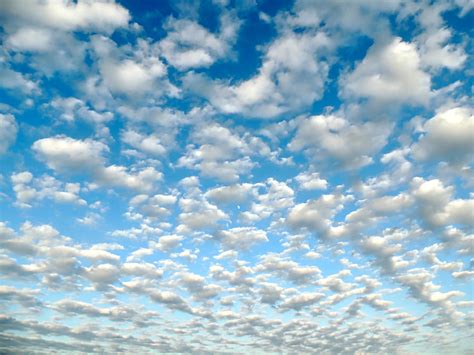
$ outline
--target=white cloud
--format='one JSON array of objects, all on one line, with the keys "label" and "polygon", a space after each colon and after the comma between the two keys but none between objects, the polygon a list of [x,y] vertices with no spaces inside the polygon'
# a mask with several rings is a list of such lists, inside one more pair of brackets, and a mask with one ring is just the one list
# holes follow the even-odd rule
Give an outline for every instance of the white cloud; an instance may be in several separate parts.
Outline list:
[{"label": "white cloud", "polygon": [[229,216],[216,206],[204,200],[198,200],[183,198],[179,200],[179,205],[182,211],[179,216],[179,220],[182,224],[177,227],[177,232],[182,233],[187,233],[202,229],[211,228],[216,228],[219,221],[229,220]]},{"label": "white cloud", "polygon": [[343,167],[349,169],[359,168],[372,162],[372,156],[385,146],[392,129],[392,125],[387,122],[369,122],[354,124],[343,118],[333,115],[318,115],[299,121],[298,128],[296,134],[288,146],[291,151],[303,150],[307,149],[308,154],[313,160],[330,159],[337,162]]},{"label": "white cloud", "polygon": [[19,207],[31,207],[30,203],[34,200],[50,199],[58,203],[70,203],[84,206],[88,203],[78,195],[80,188],[80,184],[76,183],[64,183],[50,176],[46,175],[33,179],[33,175],[28,170],[20,173],[12,174],[11,179]]},{"label": "white cloud", "polygon": [[52,169],[60,173],[67,174],[78,174],[85,173],[90,175],[95,182],[106,187],[113,186],[124,187],[137,190],[146,191],[152,190],[155,184],[162,179],[162,174],[151,167],[146,168],[136,172],[129,171],[126,167],[122,166],[112,165],[106,166],[103,154],[110,150],[104,143],[90,139],[78,140],[69,137],[61,136],[40,139],[33,144],[33,150],[37,153],[38,157],[42,160]]},{"label": "white cloud", "polygon": [[327,189],[328,184],[327,180],[320,178],[320,174],[318,173],[299,173],[295,178],[295,179],[298,183],[301,189],[306,190],[319,190],[319,189],[323,190]]},{"label": "white cloud", "polygon": [[344,206],[344,204],[353,200],[353,196],[349,195],[339,194],[326,194],[317,199],[298,204],[291,209],[288,215],[287,222],[290,227],[296,230],[305,230],[309,232],[315,233],[318,237],[322,239],[339,237],[342,232],[344,232],[344,227],[333,225],[333,218]]},{"label": "white cloud", "polygon": [[251,248],[256,244],[267,242],[268,238],[266,232],[252,227],[239,227],[226,230],[219,231],[217,234],[217,238],[222,245],[225,249],[236,250],[247,250]]},{"label": "white cloud", "polygon": [[474,224],[474,199],[472,196],[467,199],[453,199],[454,186],[446,186],[438,179],[426,180],[416,176],[412,181],[412,193],[416,201],[420,215],[423,221],[431,227],[437,227],[445,225],[459,224],[472,227]]},{"label": "white cloud", "polygon": [[72,97],[65,98],[57,97],[50,104],[51,108],[59,113],[59,118],[67,122],[73,122],[80,119],[97,126],[101,126],[111,121],[114,116],[112,112],[108,111],[102,112],[98,112],[92,109],[83,101],[79,99]]},{"label": "white cloud", "polygon": [[[214,123],[204,127],[200,127],[193,132],[191,139],[199,145],[197,148],[195,145],[189,145],[185,155],[180,157],[176,166],[200,170],[201,174],[206,177],[214,177],[221,181],[228,182],[232,182],[238,180],[241,175],[248,174],[255,164],[249,156],[259,152],[254,152],[255,145],[262,142],[253,140],[248,135],[241,137],[227,128],[216,123]],[[263,152],[265,153],[266,146],[263,146]]]},{"label": "white cloud", "polygon": [[427,104],[431,94],[431,77],[421,69],[420,57],[414,44],[402,41],[400,38],[395,38],[388,42],[375,43],[369,50],[365,58],[356,66],[355,70],[347,75],[341,82],[342,93],[346,96],[352,96],[372,99],[381,103],[397,103],[420,104]]},{"label": "white cloud", "polygon": [[0,155],[6,153],[10,146],[12,146],[16,140],[16,138],[18,131],[18,126],[15,119],[13,115],[9,114],[0,114]]},{"label": "white cloud", "polygon": [[131,130],[127,130],[122,133],[122,141],[139,150],[143,152],[152,156],[163,156],[167,150],[163,144],[159,136],[156,134],[145,135],[135,131]]},{"label": "white cloud", "polygon": [[38,83],[32,80],[26,75],[15,71],[5,67],[0,63],[0,76],[2,77],[2,81],[0,83],[0,87],[9,90],[18,90],[23,93],[30,94],[34,93],[38,91]]},{"label": "white cloud", "polygon": [[242,114],[249,117],[261,117],[265,118],[277,116],[283,113],[304,108],[310,105],[322,96],[329,66],[321,57],[331,45],[330,39],[323,32],[302,34],[288,33],[280,37],[268,47],[261,67],[255,76],[230,87],[223,82],[214,82],[200,74],[192,73],[185,77],[185,85],[199,95],[203,96],[215,107],[225,114]]},{"label": "white cloud", "polygon": [[223,186],[214,188],[209,190],[205,193],[205,197],[219,204],[224,204],[241,203],[246,201],[251,196],[256,194],[254,184],[244,183],[243,184],[239,184]]},{"label": "white cloud", "polygon": [[456,107],[439,112],[432,118],[425,123],[422,128],[424,133],[416,144],[412,148],[413,156],[420,161],[446,161],[455,165],[464,164],[469,164],[474,161],[474,116],[472,110],[466,107]]},{"label": "white cloud", "polygon": [[122,95],[136,99],[148,94],[158,96],[164,93],[170,96],[175,96],[178,90],[167,81],[167,67],[162,63],[157,54],[145,40],[141,40],[135,49],[127,47],[117,47],[117,44],[109,38],[97,35],[92,38],[92,45],[98,57],[98,61],[101,77],[103,81],[98,85],[103,84],[113,94]]},{"label": "white cloud", "polygon": [[207,67],[211,65],[217,60],[225,57],[230,54],[231,46],[235,41],[239,25],[239,20],[235,17],[225,12],[220,19],[221,25],[220,32],[215,34],[210,32],[205,28],[196,22],[186,19],[179,19],[169,18],[164,25],[167,35],[158,45],[167,61],[169,63],[180,70],[185,70],[190,68]]},{"label": "white cloud", "polygon": [[83,1],[75,2],[67,0],[65,1],[55,1],[51,0],[41,1],[36,0],[32,1],[22,0],[16,1],[5,1],[0,4],[0,11],[4,16],[21,23],[32,24],[63,30],[71,31],[78,30],[91,31],[95,30],[109,32],[118,27],[122,27],[127,26],[130,16],[128,10],[113,1]]}]

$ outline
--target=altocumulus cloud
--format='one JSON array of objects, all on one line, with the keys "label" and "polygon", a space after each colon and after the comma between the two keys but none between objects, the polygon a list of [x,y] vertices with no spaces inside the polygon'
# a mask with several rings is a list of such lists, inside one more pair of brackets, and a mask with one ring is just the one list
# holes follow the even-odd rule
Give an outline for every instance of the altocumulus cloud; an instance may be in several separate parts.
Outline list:
[{"label": "altocumulus cloud", "polygon": [[474,121],[472,99],[472,27],[474,12],[470,1],[349,1],[296,0],[291,2],[217,0],[142,2],[119,0],[3,0],[0,9],[0,353],[206,353],[364,354],[368,353],[465,354],[473,350],[474,204]]}]

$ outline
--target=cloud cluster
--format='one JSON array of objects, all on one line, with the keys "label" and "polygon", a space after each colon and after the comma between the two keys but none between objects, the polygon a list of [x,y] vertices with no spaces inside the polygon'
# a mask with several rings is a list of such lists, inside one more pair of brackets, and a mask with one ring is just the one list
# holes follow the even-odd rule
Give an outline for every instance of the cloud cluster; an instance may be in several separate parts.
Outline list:
[{"label": "cloud cluster", "polygon": [[469,1],[330,1],[298,0],[291,2],[222,1],[119,2],[111,0],[0,0],[0,294],[0,353],[175,353],[468,354],[473,347],[472,283],[474,275],[474,125],[471,82],[473,49],[468,25],[474,8]]}]

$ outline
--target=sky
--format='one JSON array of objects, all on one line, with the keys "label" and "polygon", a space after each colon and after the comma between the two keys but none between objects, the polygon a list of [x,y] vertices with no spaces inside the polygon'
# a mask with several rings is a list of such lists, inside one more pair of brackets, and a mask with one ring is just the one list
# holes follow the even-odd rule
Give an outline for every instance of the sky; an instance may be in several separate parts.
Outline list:
[{"label": "sky", "polygon": [[224,0],[180,1],[3,0],[0,9],[0,352],[47,353],[337,354],[471,354],[474,347],[474,248],[474,110],[473,101],[474,3],[469,0],[423,1]]}]

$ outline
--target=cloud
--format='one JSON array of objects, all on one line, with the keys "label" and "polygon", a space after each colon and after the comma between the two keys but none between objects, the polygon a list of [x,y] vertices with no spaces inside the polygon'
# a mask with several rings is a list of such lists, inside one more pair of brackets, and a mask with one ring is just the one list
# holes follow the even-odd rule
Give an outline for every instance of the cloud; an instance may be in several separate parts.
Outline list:
[{"label": "cloud", "polygon": [[63,183],[51,176],[45,175],[40,178],[33,179],[33,175],[27,171],[11,175],[11,179],[19,207],[26,208],[31,207],[30,203],[34,200],[50,199],[58,203],[70,203],[84,206],[88,203],[83,199],[79,197],[80,184],[74,183]]},{"label": "cloud", "polygon": [[319,189],[323,190],[327,189],[328,184],[327,180],[320,178],[320,174],[318,173],[299,173],[295,178],[295,179],[298,183],[301,189],[306,190],[319,190]]},{"label": "cloud", "polygon": [[335,161],[342,167],[348,169],[355,169],[369,164],[373,161],[372,156],[385,146],[392,129],[392,125],[387,122],[368,122],[356,124],[335,115],[317,115],[300,121],[295,136],[287,147],[292,151],[306,150],[308,154],[314,160],[321,160],[323,159]]},{"label": "cloud", "polygon": [[15,119],[13,115],[9,114],[5,115],[6,114],[0,114],[0,154],[5,154],[11,145],[12,146],[14,144],[18,131],[18,126]]},{"label": "cloud", "polygon": [[301,353],[344,354],[373,353],[468,353],[474,343],[469,338],[473,323],[469,288],[474,272],[474,217],[471,82],[468,4],[462,0],[440,2],[299,0],[270,6],[254,0],[173,1],[155,8],[147,2],[126,9],[124,3],[110,0],[6,0],[0,4],[0,82],[2,98],[0,105],[0,280],[0,351],[27,353]]},{"label": "cloud", "polygon": [[466,107],[457,107],[439,112],[432,118],[423,124],[423,133],[417,142],[412,148],[413,155],[417,160],[424,161],[445,161],[453,165],[468,164],[474,162],[474,116],[471,109]]},{"label": "cloud", "polygon": [[239,179],[240,175],[247,175],[256,164],[251,159],[249,155],[253,155],[257,152],[252,148],[262,147],[264,154],[268,148],[260,140],[254,140],[248,136],[241,137],[226,127],[215,123],[195,130],[192,135],[191,140],[200,146],[189,145],[185,155],[181,156],[178,161],[177,166],[200,170],[202,176],[216,178],[221,181],[226,182],[233,182]]},{"label": "cloud", "polygon": [[298,204],[291,209],[288,215],[287,222],[290,227],[296,230],[305,230],[309,232],[314,233],[320,238],[324,239],[329,238],[336,238],[345,232],[343,226],[334,225],[333,220],[334,216],[344,207],[344,204],[353,200],[353,196],[349,195],[345,195],[338,193],[340,194],[326,194],[315,200],[310,200],[304,203]]},{"label": "cloud", "polygon": [[255,194],[254,185],[247,183],[242,184],[228,185],[227,186],[217,187],[209,190],[205,193],[205,197],[219,204],[225,204],[240,203],[244,202],[251,196]]},{"label": "cloud", "polygon": [[102,142],[89,139],[79,140],[64,136],[57,136],[39,140],[34,143],[32,148],[41,160],[45,162],[49,167],[59,173],[75,175],[87,173],[97,184],[107,187],[112,186],[124,187],[141,191],[148,191],[153,189],[154,184],[162,179],[162,174],[156,171],[153,167],[149,167],[137,172],[130,172],[125,166],[112,165],[106,166],[103,154],[109,151],[109,148]]},{"label": "cloud", "polygon": [[25,94],[32,94],[38,92],[38,83],[32,80],[26,75],[22,73],[13,70],[0,64],[0,75],[2,78],[0,85],[0,87],[9,90],[18,90]]},{"label": "cloud", "polygon": [[431,77],[421,69],[420,57],[414,44],[402,41],[400,38],[394,38],[387,42],[375,43],[369,50],[365,58],[356,66],[355,70],[347,75],[341,82],[342,92],[345,96],[349,96],[371,99],[381,103],[398,103],[419,104],[423,105],[428,103],[431,95]]},{"label": "cloud", "polygon": [[206,201],[182,198],[179,202],[179,205],[182,211],[179,216],[179,220],[181,224],[177,228],[178,233],[188,233],[197,230],[211,228],[215,228],[218,226],[218,222],[228,220],[230,217],[216,206]]},{"label": "cloud", "polygon": [[93,31],[102,31],[109,32],[118,27],[126,27],[130,19],[130,15],[128,10],[113,1],[81,1],[76,3],[68,0],[59,2],[50,0],[44,1],[31,1],[21,0],[19,1],[9,1],[3,2],[0,6],[0,11],[3,15],[2,17],[9,19],[16,22],[48,27],[61,30],[74,31],[74,30]]},{"label": "cloud", "polygon": [[157,134],[145,135],[138,132],[131,130],[129,130],[122,133],[122,141],[136,149],[137,149],[149,155],[156,157],[163,156],[167,150],[163,144],[160,138]]},{"label": "cloud", "polygon": [[269,46],[265,54],[262,65],[256,75],[249,79],[230,86],[225,83],[211,80],[201,74],[189,73],[184,80],[185,86],[195,93],[205,98],[220,111],[227,114],[240,114],[250,117],[257,117],[268,118],[277,116],[287,112],[301,109],[309,106],[316,100],[322,97],[324,86],[329,69],[327,62],[321,58],[331,44],[330,39],[322,32],[301,34],[289,33],[280,37]]},{"label": "cloud", "polygon": [[247,250],[251,248],[256,244],[268,241],[267,235],[265,231],[250,227],[242,227],[238,228],[234,228],[226,230],[219,231],[217,234],[217,238],[222,245],[225,249],[236,250]]},{"label": "cloud", "polygon": [[92,41],[92,45],[98,57],[99,67],[103,83],[112,94],[123,95],[133,98],[138,98],[155,90],[155,94],[159,91],[166,89],[171,89],[171,85],[166,80],[167,69],[156,54],[152,50],[146,42],[141,42],[141,46],[134,51],[122,47],[118,48],[115,42],[108,38],[98,35],[93,37]]},{"label": "cloud", "polygon": [[426,180],[420,177],[415,177],[412,182],[412,193],[416,201],[417,207],[421,218],[429,227],[434,228],[442,226],[459,224],[463,226],[474,227],[474,200],[471,195],[469,199],[453,199],[454,186],[446,186],[438,179]]},{"label": "cloud", "polygon": [[299,311],[306,307],[310,306],[320,300],[324,297],[324,293],[304,293],[292,297],[286,300],[279,305],[279,309],[284,310],[290,310]]},{"label": "cloud", "polygon": [[167,32],[167,36],[160,41],[158,45],[168,63],[181,70],[186,70],[191,68],[208,67],[218,60],[230,55],[231,45],[235,42],[239,25],[239,19],[229,13],[225,12],[220,16],[220,29],[219,33],[212,33],[198,23],[187,19],[176,19],[172,17],[166,21],[164,28]]},{"label": "cloud", "polygon": [[67,122],[74,122],[80,119],[85,121],[93,125],[100,126],[106,124],[112,120],[114,116],[112,112],[108,111],[102,112],[98,112],[92,109],[83,101],[74,97],[63,98],[61,97],[57,97],[51,102],[50,107],[59,114],[60,119]]}]

